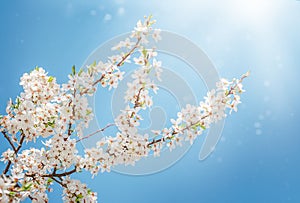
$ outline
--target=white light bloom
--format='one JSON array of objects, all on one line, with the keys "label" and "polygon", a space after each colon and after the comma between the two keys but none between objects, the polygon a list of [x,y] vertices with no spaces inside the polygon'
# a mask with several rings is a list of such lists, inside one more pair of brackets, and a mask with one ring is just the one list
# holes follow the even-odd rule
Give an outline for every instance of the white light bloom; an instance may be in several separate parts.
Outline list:
[{"label": "white light bloom", "polygon": [[9,148],[10,149],[8,149],[4,152],[2,153],[2,157],[0,161],[3,161],[5,163],[9,161],[13,161],[15,158],[15,152]]},{"label": "white light bloom", "polygon": [[161,31],[160,29],[154,29],[152,36],[153,39],[157,42],[162,39],[160,35]]},{"label": "white light bloom", "polygon": [[155,75],[159,81],[162,81],[161,76],[162,71],[163,73],[162,67],[162,63],[161,61],[157,61],[154,57],[153,62],[153,64],[152,65],[155,71]]},{"label": "white light bloom", "polygon": [[56,167],[58,169],[62,169],[71,167],[76,161],[77,159],[76,155],[77,155],[76,143],[76,139],[65,139],[69,136],[65,135],[61,135],[59,136],[55,136],[52,140],[52,144],[49,151],[46,152],[45,156],[52,167]]},{"label": "white light bloom", "polygon": [[66,202],[78,202],[93,203],[97,202],[97,193],[93,192],[88,188],[87,188],[86,184],[81,183],[79,180],[75,180],[71,179],[68,177],[67,177],[63,180],[63,184],[66,185],[66,186],[63,191],[63,200]]},{"label": "white light bloom", "polygon": [[148,32],[148,28],[147,25],[140,20],[137,22],[135,29],[134,27],[134,29],[138,32],[144,32],[142,33]]},{"label": "white light bloom", "polygon": [[14,188],[15,183],[13,182],[11,178],[3,176],[0,176],[0,198],[1,196],[0,202],[4,202],[2,203],[9,202],[19,202],[17,201],[21,199],[20,198],[16,198],[10,195]]}]

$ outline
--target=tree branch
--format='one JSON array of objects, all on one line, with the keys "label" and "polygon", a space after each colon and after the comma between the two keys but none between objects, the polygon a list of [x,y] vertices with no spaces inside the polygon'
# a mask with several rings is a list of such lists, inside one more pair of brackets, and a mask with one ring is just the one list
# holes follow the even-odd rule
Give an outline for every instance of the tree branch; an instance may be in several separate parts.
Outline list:
[{"label": "tree branch", "polygon": [[111,124],[108,124],[104,127],[88,135],[83,137],[76,141],[77,142],[79,142],[85,139],[87,139],[100,132],[102,132],[108,128],[112,126],[116,126],[115,125],[114,123],[109,123]]},{"label": "tree branch", "polygon": [[[134,47],[123,57],[121,61],[118,62],[116,66],[119,67],[124,63],[127,58],[131,55],[138,46],[141,40],[141,37],[138,37],[138,39]],[[94,86],[101,82],[104,78],[106,75],[107,74],[102,74],[100,78],[93,83],[92,86]],[[90,89],[86,89],[84,90],[79,94],[81,95],[86,94],[89,90]],[[108,72],[108,74],[111,74],[111,72]]]},{"label": "tree branch", "polygon": [[[56,177],[59,178],[70,175],[76,172],[76,166],[73,170],[64,172],[65,173],[56,173],[56,171],[52,172],[54,173],[48,174],[43,174],[41,175],[39,174],[40,177],[46,177],[54,179],[52,178]],[[37,174],[24,174],[28,177],[33,177]]]},{"label": "tree branch", "polygon": [[[149,144],[148,142],[147,147],[149,147],[154,144],[157,143],[165,141],[167,139],[172,139],[172,137],[168,137],[166,138],[162,138],[155,140],[154,138]],[[184,131],[200,122],[205,118],[210,116],[212,114],[208,114],[200,118],[200,120],[196,123],[186,127],[182,129]],[[231,86],[229,91],[227,92],[226,96],[228,96],[232,94],[233,94],[233,90],[237,87],[237,84],[233,85],[235,86]],[[242,77],[240,79],[240,84],[243,80],[243,79],[247,78],[249,73],[242,75]],[[179,133],[174,130],[173,129],[172,136]]]},{"label": "tree branch", "polygon": [[6,133],[5,131],[2,131],[2,133],[9,143],[14,151],[15,153],[16,151],[16,149],[12,141]]},{"label": "tree branch", "polygon": [[61,183],[63,182],[56,179],[57,178],[52,177],[53,180],[59,184],[64,187],[67,187],[67,185],[63,183]]},{"label": "tree branch", "polygon": [[[15,155],[17,155],[17,154],[21,148],[23,143],[25,139],[25,136],[22,132],[21,137],[21,138],[18,146],[15,151]],[[8,161],[7,165],[2,174],[6,174],[8,171],[12,163],[11,161]]]},{"label": "tree branch", "polygon": [[[163,142],[168,139],[170,140],[173,138],[171,137],[165,137],[167,138],[162,138],[155,140],[154,138],[153,141],[147,144],[147,147],[149,147],[154,144],[156,143]],[[187,130],[197,124],[201,122],[201,120],[202,120],[210,116],[210,114],[208,114],[206,115],[202,117],[201,117],[199,121],[184,128],[181,130],[183,131]],[[177,134],[180,133],[174,130],[173,131],[171,135],[172,135],[172,136]]]}]

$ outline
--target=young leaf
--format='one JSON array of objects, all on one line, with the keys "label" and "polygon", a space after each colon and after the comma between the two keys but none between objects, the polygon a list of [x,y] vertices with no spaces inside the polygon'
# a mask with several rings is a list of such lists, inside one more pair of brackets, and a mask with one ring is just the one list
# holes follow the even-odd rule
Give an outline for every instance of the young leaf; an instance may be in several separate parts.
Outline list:
[{"label": "young leaf", "polygon": [[73,65],[72,68],[72,75],[75,75],[76,73],[75,65]]},{"label": "young leaf", "polygon": [[50,76],[48,79],[48,82],[51,83],[53,81],[54,77]]}]

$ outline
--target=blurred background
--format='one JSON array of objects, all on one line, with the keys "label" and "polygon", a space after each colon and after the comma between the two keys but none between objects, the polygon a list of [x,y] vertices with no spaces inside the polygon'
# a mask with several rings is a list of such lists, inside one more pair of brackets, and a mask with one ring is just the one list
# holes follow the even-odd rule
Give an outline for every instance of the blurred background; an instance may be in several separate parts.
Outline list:
[{"label": "blurred background", "polygon": [[[123,175],[115,172],[100,174],[92,179],[87,172],[75,177],[81,180],[98,193],[99,202],[111,203],[186,202],[190,203],[205,202],[300,202],[300,135],[297,128],[300,120],[299,114],[300,38],[300,1],[292,0],[227,0],[223,1],[209,0],[195,0],[135,1],[121,0],[85,1],[81,0],[73,1],[68,0],[36,1],[31,0],[21,1],[1,1],[0,12],[0,68],[1,72],[0,93],[0,114],[4,114],[7,100],[16,97],[22,90],[18,83],[22,74],[31,70],[37,65],[43,67],[61,83],[65,82],[73,64],[80,67],[92,51],[107,40],[120,34],[131,31],[137,20],[146,15],[153,14],[159,28],[180,34],[197,44],[209,57],[222,77],[231,78],[236,77],[251,69],[251,77],[245,83],[246,92],[243,96],[239,112],[227,117],[221,140],[212,155],[204,161],[198,161],[198,155],[203,139],[199,138],[181,160],[168,169],[152,175],[138,176]],[[55,186],[55,191],[49,194],[51,202],[60,202],[61,189]],[[0,148],[2,152],[8,147],[7,143],[1,142]]]}]

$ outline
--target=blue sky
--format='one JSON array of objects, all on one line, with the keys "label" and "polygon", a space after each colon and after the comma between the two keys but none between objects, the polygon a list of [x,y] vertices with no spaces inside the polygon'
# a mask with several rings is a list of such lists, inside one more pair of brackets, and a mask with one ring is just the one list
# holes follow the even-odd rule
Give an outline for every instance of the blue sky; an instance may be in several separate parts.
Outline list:
[{"label": "blue sky", "polygon": [[[123,175],[116,172],[101,174],[91,180],[89,173],[76,176],[98,192],[99,201],[111,203],[162,202],[299,202],[300,161],[299,114],[300,38],[300,2],[295,0],[246,0],[206,1],[202,0],[130,1],[123,0],[107,1],[69,1],[65,0],[43,1],[13,1],[1,1],[0,14],[0,54],[1,71],[0,102],[0,113],[4,113],[7,100],[18,95],[21,89],[18,85],[20,76],[38,65],[43,67],[61,83],[66,81],[72,65],[81,66],[93,50],[110,38],[131,30],[137,20],[151,13],[157,20],[157,27],[183,35],[198,45],[208,56],[214,64],[221,76],[229,78],[236,77],[248,70],[252,73],[251,78],[245,82],[246,92],[243,96],[240,111],[227,118],[221,140],[212,156],[202,162],[197,159],[203,138],[198,139],[185,156],[173,166],[159,173],[142,176]],[[60,192],[53,192],[51,202],[59,202]],[[4,142],[0,147],[3,151],[7,146]]]}]

